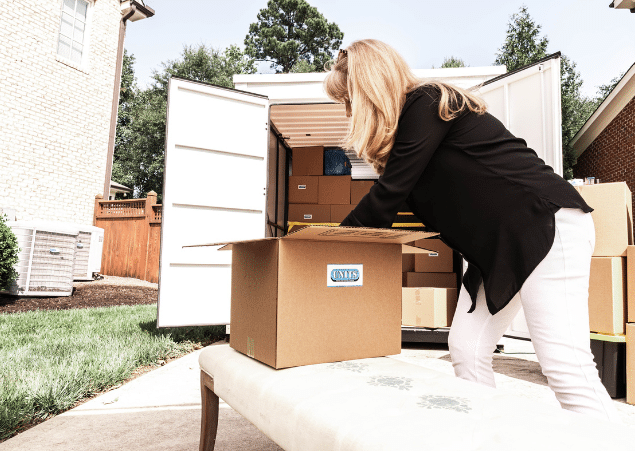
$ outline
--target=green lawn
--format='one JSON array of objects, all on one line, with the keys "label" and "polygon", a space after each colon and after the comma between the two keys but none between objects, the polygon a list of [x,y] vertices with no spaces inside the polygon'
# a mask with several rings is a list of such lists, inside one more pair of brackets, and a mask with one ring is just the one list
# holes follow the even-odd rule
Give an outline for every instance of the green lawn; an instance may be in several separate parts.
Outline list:
[{"label": "green lawn", "polygon": [[156,364],[161,360],[186,354],[201,344],[207,344],[224,337],[225,326],[169,329],[156,329],[156,304],[153,305],[121,306],[104,308],[38,311],[14,314],[0,314],[0,441],[12,436],[24,426],[35,420],[42,420],[71,408],[77,401],[116,385],[129,378],[136,368]]}]

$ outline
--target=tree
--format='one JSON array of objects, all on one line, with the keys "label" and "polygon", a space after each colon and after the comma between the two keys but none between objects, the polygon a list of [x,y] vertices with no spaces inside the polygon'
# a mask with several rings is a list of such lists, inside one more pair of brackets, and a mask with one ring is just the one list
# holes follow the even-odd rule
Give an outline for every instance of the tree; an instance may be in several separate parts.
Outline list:
[{"label": "tree", "polygon": [[15,266],[18,261],[19,250],[17,239],[14,233],[5,223],[7,219],[5,215],[0,215],[0,290],[9,289],[10,285],[18,276],[18,274],[15,270]]},{"label": "tree", "polygon": [[508,25],[505,42],[496,55],[495,65],[505,65],[508,71],[512,71],[521,67],[532,63],[546,56],[548,41],[547,36],[539,38],[541,26],[535,23],[528,13],[527,7],[523,5],[518,13],[511,16]]},{"label": "tree", "polygon": [[[121,93],[120,107],[121,120],[118,120],[118,125],[113,167],[113,180],[133,188],[135,197],[144,197],[152,190],[158,193],[158,200],[162,198],[164,154],[168,83],[171,75],[233,88],[233,75],[239,73],[256,73],[255,61],[248,57],[236,46],[232,45],[223,51],[200,45],[196,47],[185,46],[180,58],[162,64],[162,70],[153,72],[153,83],[149,88],[142,90],[122,84],[122,88],[128,91]],[[130,56],[124,63],[122,73],[133,72],[134,57]]]},{"label": "tree", "polygon": [[455,56],[445,57],[441,67],[442,68],[451,68],[466,67],[466,66],[463,60],[453,57]]},{"label": "tree", "polygon": [[626,72],[622,72],[620,75],[614,78],[607,84],[598,86],[597,94],[594,100],[595,106],[599,106],[621,80],[624,76]]},{"label": "tree", "polygon": [[250,24],[248,33],[245,39],[246,53],[257,60],[271,62],[271,68],[276,70],[276,73],[289,73],[299,61],[304,61],[321,71],[327,62],[334,58],[333,51],[338,49],[342,45],[343,34],[336,23],[330,22],[315,8],[304,0],[269,0],[266,9],[261,9],[257,16],[257,22]]}]

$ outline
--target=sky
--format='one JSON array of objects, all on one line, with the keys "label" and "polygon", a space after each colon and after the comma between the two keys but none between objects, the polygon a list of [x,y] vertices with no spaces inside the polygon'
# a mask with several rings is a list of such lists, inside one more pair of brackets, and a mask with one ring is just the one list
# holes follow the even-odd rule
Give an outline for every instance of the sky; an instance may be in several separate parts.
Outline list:
[{"label": "sky", "polygon": [[[518,12],[526,4],[530,15],[549,41],[548,53],[561,52],[575,62],[583,81],[581,93],[586,96],[595,97],[598,88],[627,70],[635,63],[635,15],[624,9],[609,9],[610,0],[456,0],[452,1],[410,0],[307,0],[330,22],[335,22],[344,33],[343,47],[358,39],[372,38],[381,40],[393,46],[413,69],[440,67],[446,57],[458,57],[471,67],[493,66],[498,51],[504,43],[511,15]],[[258,11],[266,7],[267,0],[145,0],[145,4],[155,10],[155,17],[128,23],[124,47],[136,57],[135,74],[140,88],[150,85],[152,70],[161,70],[163,62],[179,59],[184,46],[195,46],[202,44],[223,50],[233,43],[242,49],[250,24],[256,21]],[[258,72],[268,72],[268,64],[260,64]]]}]

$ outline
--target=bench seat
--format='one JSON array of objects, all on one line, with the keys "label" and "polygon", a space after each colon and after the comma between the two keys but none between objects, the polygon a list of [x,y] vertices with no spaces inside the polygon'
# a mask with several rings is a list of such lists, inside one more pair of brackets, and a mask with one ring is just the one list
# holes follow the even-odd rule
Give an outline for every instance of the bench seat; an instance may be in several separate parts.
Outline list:
[{"label": "bench seat", "polygon": [[200,355],[202,401],[201,450],[213,451],[218,417],[218,396],[286,451],[361,451],[414,450],[465,451],[472,450],[537,451],[570,449],[574,450],[631,449],[635,440],[635,431],[626,427],[599,420],[466,381],[426,368],[387,357],[306,366],[276,370],[233,350],[227,344],[207,347]]}]

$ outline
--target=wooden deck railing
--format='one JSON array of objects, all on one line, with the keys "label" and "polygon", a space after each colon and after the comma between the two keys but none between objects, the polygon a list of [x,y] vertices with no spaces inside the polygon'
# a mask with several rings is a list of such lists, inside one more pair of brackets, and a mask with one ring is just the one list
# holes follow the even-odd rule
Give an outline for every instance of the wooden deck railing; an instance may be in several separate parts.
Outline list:
[{"label": "wooden deck railing", "polygon": [[160,236],[162,213],[162,206],[156,204],[157,196],[155,192],[151,191],[146,199],[116,200],[104,200],[98,195],[95,200],[94,226],[104,228],[104,241],[101,273],[107,275],[126,277],[132,277],[153,282],[158,282],[159,272]]}]

